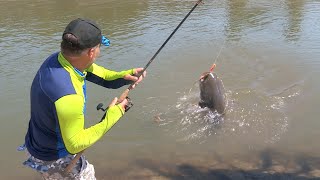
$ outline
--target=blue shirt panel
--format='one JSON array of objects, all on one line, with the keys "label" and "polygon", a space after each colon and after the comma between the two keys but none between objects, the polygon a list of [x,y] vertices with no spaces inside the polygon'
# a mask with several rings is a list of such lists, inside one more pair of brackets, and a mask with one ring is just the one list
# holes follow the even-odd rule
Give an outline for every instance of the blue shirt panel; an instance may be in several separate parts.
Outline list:
[{"label": "blue shirt panel", "polygon": [[33,81],[31,88],[31,114],[28,131],[25,138],[26,146],[31,155],[39,159],[49,161],[58,159],[67,155],[68,154],[62,140],[55,107],[54,102],[65,95],[76,94],[76,92],[73,86],[69,72],[62,67],[58,60],[58,53],[55,53],[48,58],[47,58],[38,71]]}]

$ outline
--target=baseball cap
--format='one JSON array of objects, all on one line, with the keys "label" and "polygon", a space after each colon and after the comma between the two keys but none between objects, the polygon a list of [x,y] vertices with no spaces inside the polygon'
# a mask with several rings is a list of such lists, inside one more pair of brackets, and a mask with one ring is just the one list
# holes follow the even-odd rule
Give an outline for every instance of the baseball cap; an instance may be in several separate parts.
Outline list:
[{"label": "baseball cap", "polygon": [[77,41],[75,45],[82,49],[89,48],[91,48],[101,43],[106,46],[110,46],[110,41],[106,37],[102,36],[101,31],[99,27],[94,21],[87,19],[78,18],[70,22],[65,29],[65,30],[62,37],[63,40],[67,40],[63,38],[65,34],[70,34],[74,35],[77,39]]}]

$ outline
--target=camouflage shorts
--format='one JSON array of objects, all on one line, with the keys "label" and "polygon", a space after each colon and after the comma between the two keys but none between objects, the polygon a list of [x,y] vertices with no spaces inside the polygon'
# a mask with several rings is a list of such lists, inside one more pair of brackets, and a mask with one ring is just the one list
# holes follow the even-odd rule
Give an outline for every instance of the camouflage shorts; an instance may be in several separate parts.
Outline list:
[{"label": "camouflage shorts", "polygon": [[33,169],[34,169],[40,173],[45,180],[96,180],[95,175],[95,173],[93,165],[88,162],[83,155],[81,157],[69,174],[65,173],[65,169],[75,156],[76,155],[67,155],[66,157],[53,161],[46,161],[40,160],[36,158],[29,154],[29,152],[25,149],[24,149],[27,153],[27,155],[28,159],[22,163],[24,165]]}]

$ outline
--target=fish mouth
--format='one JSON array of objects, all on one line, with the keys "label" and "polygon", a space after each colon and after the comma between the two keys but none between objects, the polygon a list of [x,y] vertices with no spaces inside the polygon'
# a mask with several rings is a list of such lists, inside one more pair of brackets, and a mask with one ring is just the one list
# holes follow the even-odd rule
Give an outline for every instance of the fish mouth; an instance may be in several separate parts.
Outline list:
[{"label": "fish mouth", "polygon": [[211,75],[211,72],[206,72],[202,73],[202,74],[199,79],[200,82],[202,82],[207,78],[210,73]]}]

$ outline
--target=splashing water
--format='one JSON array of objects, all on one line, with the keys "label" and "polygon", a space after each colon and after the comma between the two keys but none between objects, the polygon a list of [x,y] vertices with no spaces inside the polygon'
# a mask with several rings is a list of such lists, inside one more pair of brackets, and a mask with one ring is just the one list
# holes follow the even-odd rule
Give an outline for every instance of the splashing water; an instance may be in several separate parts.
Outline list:
[{"label": "splashing water", "polygon": [[300,92],[296,89],[291,92],[279,95],[268,95],[249,89],[244,89],[233,91],[227,91],[227,110],[225,115],[221,115],[206,108],[201,109],[198,105],[199,97],[199,89],[192,87],[188,92],[183,94],[177,101],[176,105],[171,105],[165,113],[159,115],[160,120],[159,125],[165,129],[170,135],[175,137],[177,141],[180,141],[188,143],[193,143],[195,142],[202,143],[213,137],[218,138],[223,141],[225,139],[230,139],[245,141],[250,144],[259,143],[265,143],[269,144],[278,141],[283,133],[286,132],[289,124],[289,120],[286,114],[285,109],[289,101],[298,96]]}]

